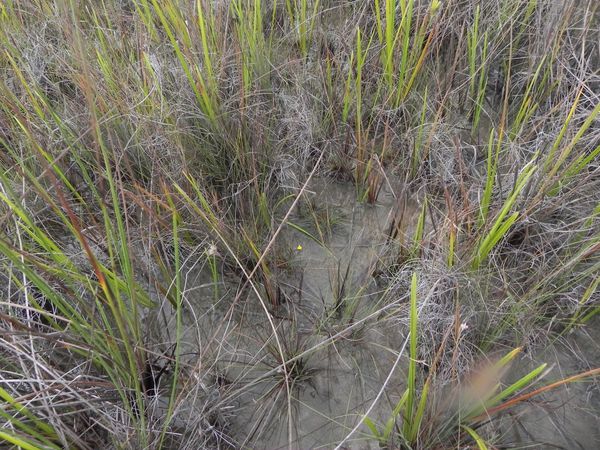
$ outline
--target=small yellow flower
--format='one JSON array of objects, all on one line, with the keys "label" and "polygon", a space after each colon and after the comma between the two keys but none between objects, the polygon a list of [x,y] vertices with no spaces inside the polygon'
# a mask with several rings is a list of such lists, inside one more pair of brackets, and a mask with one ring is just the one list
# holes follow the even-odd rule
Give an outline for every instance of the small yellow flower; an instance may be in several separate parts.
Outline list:
[{"label": "small yellow flower", "polygon": [[297,251],[302,251],[303,248],[302,245],[299,244],[296,248]]}]

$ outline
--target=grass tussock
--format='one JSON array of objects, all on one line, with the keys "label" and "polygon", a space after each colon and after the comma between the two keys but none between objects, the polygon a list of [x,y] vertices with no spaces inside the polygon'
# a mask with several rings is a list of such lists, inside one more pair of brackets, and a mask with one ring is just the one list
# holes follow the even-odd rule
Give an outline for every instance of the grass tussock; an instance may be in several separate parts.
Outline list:
[{"label": "grass tussock", "polygon": [[382,0],[354,2],[340,0],[118,1],[6,0],[0,6],[0,436],[14,448],[159,448],[344,447],[372,442],[390,450],[503,446],[501,414],[551,389],[598,375],[594,368],[548,380],[542,362],[524,374],[510,367],[522,348],[530,354],[553,337],[587,326],[599,310],[600,236],[600,91],[599,6],[595,1],[497,0]]}]

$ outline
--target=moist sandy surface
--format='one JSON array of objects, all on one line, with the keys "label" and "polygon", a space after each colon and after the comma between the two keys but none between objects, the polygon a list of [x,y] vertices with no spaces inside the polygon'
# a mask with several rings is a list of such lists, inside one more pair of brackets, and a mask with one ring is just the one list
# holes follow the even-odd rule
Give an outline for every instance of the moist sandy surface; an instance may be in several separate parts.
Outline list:
[{"label": "moist sandy surface", "polygon": [[[211,276],[206,268],[191,267],[184,280],[188,303],[183,315],[184,339],[183,358],[191,367],[188,380],[198,382],[197,406],[181,416],[183,425],[192,417],[206,415],[207,403],[220,412],[218,422],[232,438],[231,445],[238,448],[334,448],[342,440],[346,449],[380,448],[363,424],[351,433],[366,413],[378,425],[384,424],[404,390],[408,363],[406,330],[382,311],[381,291],[373,274],[389,240],[390,226],[394,221],[401,235],[397,239],[410,243],[421,207],[418,196],[407,196],[398,180],[386,180],[375,204],[357,203],[355,185],[316,178],[309,187],[310,209],[305,205],[289,220],[297,227],[287,226],[281,238],[291,253],[291,269],[277,275],[288,301],[269,320],[264,309],[252,294],[231,307],[231,298],[237,298],[239,284],[223,280],[215,297]],[[589,380],[559,388],[507,414],[489,430],[499,442],[520,448],[596,449],[600,442],[600,393],[597,383]],[[519,375],[545,361],[555,368],[544,379],[555,380],[600,365],[600,321],[596,320],[522,360],[513,373]],[[299,356],[286,370],[295,374],[287,385],[279,363],[281,350],[287,360]],[[406,311],[406,298],[387,299],[386,308]],[[331,226],[317,229],[314,218],[318,213]],[[175,329],[173,316],[161,330]],[[273,329],[277,330],[279,342],[273,337]]]}]

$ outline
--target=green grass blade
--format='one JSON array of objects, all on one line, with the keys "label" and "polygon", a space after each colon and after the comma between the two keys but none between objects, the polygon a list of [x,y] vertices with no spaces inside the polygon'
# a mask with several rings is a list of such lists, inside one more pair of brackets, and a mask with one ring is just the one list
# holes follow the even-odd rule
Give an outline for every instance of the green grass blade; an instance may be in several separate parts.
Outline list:
[{"label": "green grass blade", "polygon": [[404,423],[404,435],[411,443],[419,431],[416,427],[414,412],[414,407],[416,396],[416,371],[418,342],[417,337],[417,319],[418,315],[417,308],[417,274],[413,273],[411,282],[410,301],[410,318],[409,331],[410,335],[409,348],[409,364],[407,380],[407,396]]},{"label": "green grass blade", "polygon": [[488,448],[484,440],[471,428],[465,425],[462,425],[461,428],[463,428],[473,439],[476,443],[478,447],[479,450],[487,450]]}]

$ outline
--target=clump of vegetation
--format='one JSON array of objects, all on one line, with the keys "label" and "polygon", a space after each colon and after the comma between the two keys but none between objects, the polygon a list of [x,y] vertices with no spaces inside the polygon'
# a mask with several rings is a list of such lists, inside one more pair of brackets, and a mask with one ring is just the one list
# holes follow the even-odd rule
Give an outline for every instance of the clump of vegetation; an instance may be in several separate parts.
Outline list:
[{"label": "clump of vegetation", "polygon": [[[367,3],[342,0],[103,0],[8,0],[0,4],[0,349],[0,438],[16,448],[149,448],[338,447],[369,441],[391,448],[449,448],[502,445],[500,413],[550,389],[598,375],[593,367],[548,383],[544,364],[522,375],[508,366],[523,347],[531,352],[557,335],[587,326],[600,309],[600,90],[599,5],[594,0],[475,0],[375,0]],[[478,372],[482,360],[501,351],[505,356]]]}]

